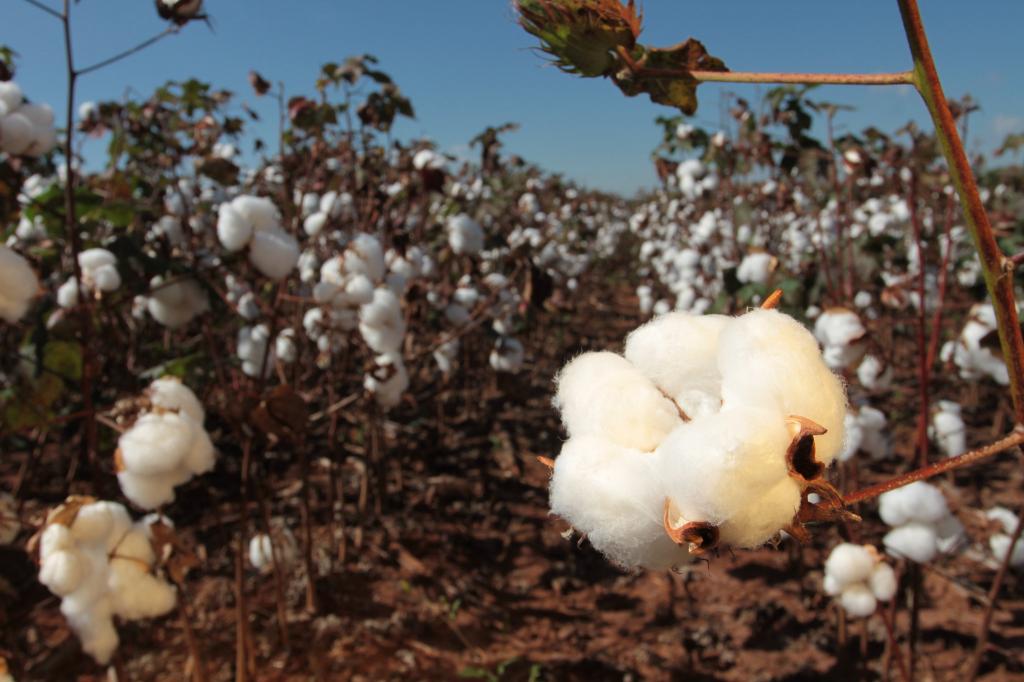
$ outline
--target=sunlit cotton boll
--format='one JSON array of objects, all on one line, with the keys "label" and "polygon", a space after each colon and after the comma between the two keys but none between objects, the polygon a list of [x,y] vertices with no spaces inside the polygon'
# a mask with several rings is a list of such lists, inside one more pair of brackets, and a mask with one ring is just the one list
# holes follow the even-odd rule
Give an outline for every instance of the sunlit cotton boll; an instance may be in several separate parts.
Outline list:
[{"label": "sunlit cotton boll", "polygon": [[132,427],[119,438],[118,445],[125,468],[132,473],[147,476],[162,474],[176,470],[184,464],[185,458],[197,437],[197,429],[203,428],[185,414],[171,412],[162,414],[152,413],[143,414]]},{"label": "sunlit cotton boll", "polygon": [[878,601],[889,601],[895,594],[897,585],[894,571],[890,566],[882,561],[874,547],[858,545],[850,543],[841,543],[834,548],[826,561],[824,569],[824,591],[831,596],[839,597],[840,603],[848,615],[854,617],[866,617],[874,613]]},{"label": "sunlit cotton boll", "polygon": [[550,488],[552,512],[568,521],[576,530],[585,535],[591,544],[615,563],[628,568],[639,567],[662,569],[690,562],[688,552],[671,541],[665,533],[662,525],[664,490],[652,453],[646,453],[620,446],[598,437],[586,435],[572,438],[564,444],[555,462]]},{"label": "sunlit cotton boll", "polygon": [[774,257],[767,253],[763,252],[747,254],[743,259],[737,269],[736,274],[737,279],[742,283],[751,283],[762,284],[768,282],[777,261]]},{"label": "sunlit cotton boll", "polygon": [[883,391],[889,389],[892,383],[893,375],[893,371],[891,365],[887,365],[875,355],[866,355],[857,367],[857,376],[858,380],[863,387],[871,391]]},{"label": "sunlit cotton boll", "polygon": [[35,131],[33,124],[26,116],[16,111],[0,118],[0,151],[4,151],[12,155],[19,155],[25,153],[33,142]]},{"label": "sunlit cotton boll", "polygon": [[258,231],[254,233],[251,240],[249,257],[252,264],[263,274],[273,280],[280,280],[285,278],[296,266],[299,256],[299,246],[297,241],[293,236],[278,228],[272,228]]},{"label": "sunlit cotton boll", "polygon": [[178,411],[188,416],[197,424],[203,424],[205,417],[205,412],[200,401],[192,390],[176,377],[166,376],[152,382],[145,393],[151,404],[164,409]]},{"label": "sunlit cotton boll", "polygon": [[582,354],[565,366],[556,378],[557,390],[554,402],[571,439],[585,434],[599,437],[621,446],[646,451],[653,451],[681,421],[676,406],[659,391],[653,383],[625,358],[611,352],[592,352]]},{"label": "sunlit cotton boll", "polygon": [[84,505],[79,510],[70,528],[71,535],[77,543],[104,547],[105,551],[112,551],[132,526],[132,520],[124,506],[116,502],[104,501],[99,501]]},{"label": "sunlit cotton boll", "polygon": [[24,100],[24,95],[19,85],[13,81],[0,81],[0,116],[3,116],[18,109],[22,104]]},{"label": "sunlit cotton boll", "polygon": [[380,242],[375,236],[365,233],[360,233],[353,238],[346,248],[343,261],[345,272],[351,275],[363,275],[373,283],[378,283],[383,280],[386,269],[385,258],[383,248]]},{"label": "sunlit cotton boll", "polygon": [[947,457],[952,457],[962,454],[967,450],[966,435],[966,426],[961,415],[961,407],[957,402],[946,400],[939,400],[931,420],[930,435],[939,447]]},{"label": "sunlit cotton boll", "polygon": [[882,494],[879,498],[879,513],[883,522],[890,526],[899,526],[913,521],[931,524],[936,524],[949,514],[948,506],[940,490],[921,480]]},{"label": "sunlit cotton boll", "polygon": [[35,273],[25,258],[5,246],[0,245],[0,318],[12,324],[21,319],[27,311],[32,301],[39,291],[40,285]]},{"label": "sunlit cotton boll", "polygon": [[180,279],[164,284],[163,278],[156,277],[150,282],[151,292],[147,299],[146,307],[151,316],[159,323],[169,328],[174,329],[185,325],[195,317],[209,309],[209,299],[205,292],[194,279]]},{"label": "sunlit cotton boll", "polygon": [[455,254],[477,255],[483,249],[484,241],[484,233],[480,224],[464,213],[448,217],[447,226],[449,244]]},{"label": "sunlit cotton boll", "polygon": [[888,552],[895,556],[907,558],[917,563],[927,563],[934,559],[938,551],[938,538],[935,528],[928,524],[917,522],[911,522],[893,529],[884,536],[883,542]]},{"label": "sunlit cotton boll", "polygon": [[268,353],[269,331],[266,325],[261,324],[253,327],[244,327],[239,330],[237,338],[237,355],[242,362],[242,372],[251,377],[259,377],[262,367],[264,376],[269,376],[272,372],[275,358],[272,352]]},{"label": "sunlit cotton boll", "polygon": [[359,318],[359,327],[361,335],[368,346],[377,353],[388,353],[397,352],[400,347],[405,331],[405,324],[400,302],[393,292],[386,288],[379,288],[374,291],[373,301],[360,307]]}]

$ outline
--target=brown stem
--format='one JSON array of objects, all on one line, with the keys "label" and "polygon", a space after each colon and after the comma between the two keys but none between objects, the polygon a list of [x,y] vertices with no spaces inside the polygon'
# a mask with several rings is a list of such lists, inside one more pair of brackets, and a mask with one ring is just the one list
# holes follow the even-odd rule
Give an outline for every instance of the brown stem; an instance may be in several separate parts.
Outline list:
[{"label": "brown stem", "polygon": [[1024,343],[1019,324],[1013,285],[1013,268],[999,247],[980,197],[978,187],[958,133],[956,123],[944,94],[931,53],[916,0],[898,0],[905,31],[914,62],[913,81],[928,108],[949,167],[950,176],[960,198],[968,228],[978,252],[987,289],[995,310],[1002,353],[1009,371],[1011,396],[1017,423],[1024,423]]},{"label": "brown stem", "polygon": [[978,629],[977,643],[969,671],[965,679],[969,682],[975,680],[979,672],[987,647],[993,613],[999,593],[1008,571],[1015,547],[1019,541],[1024,530],[1024,507],[1018,510],[1018,522],[1005,555],[1001,562],[988,594],[988,598],[983,617]]},{"label": "brown stem", "polygon": [[888,649],[890,654],[895,660],[900,671],[901,677],[905,682],[911,682],[911,677],[895,637],[893,623],[888,610],[884,607],[878,609],[887,632],[888,644]]},{"label": "brown stem", "polygon": [[870,74],[862,73],[839,74],[835,73],[802,73],[715,71],[685,71],[669,69],[653,69],[641,68],[641,74],[655,76],[659,75],[672,76],[688,75],[702,82],[759,83],[852,85],[890,85],[913,84],[913,73],[909,71]]},{"label": "brown stem", "polygon": [[926,329],[927,321],[927,314],[925,302],[926,292],[926,257],[920,216],[918,212],[918,199],[917,195],[918,183],[917,173],[913,173],[910,182],[908,201],[914,244],[916,249],[918,274],[917,280],[918,308],[915,320],[915,337],[917,346],[919,407],[917,418],[916,433],[917,467],[927,466],[928,458],[928,425],[930,394],[930,367],[928,361]]},{"label": "brown stem", "polygon": [[193,666],[193,673],[192,677],[194,682],[205,682],[208,678],[205,662],[194,631],[191,625],[189,609],[187,605],[188,600],[184,582],[175,582],[178,589],[178,613]]},{"label": "brown stem", "polygon": [[167,36],[178,32],[179,26],[172,24],[161,32],[153,36],[130,48],[116,54],[108,58],[78,70],[77,75],[83,75],[103,68],[107,66],[130,56],[146,48]]},{"label": "brown stem", "polygon": [[1001,439],[989,445],[915,470],[878,484],[855,492],[844,497],[844,504],[848,506],[877,497],[882,494],[913,482],[930,478],[945,472],[969,466],[1000,453],[1006,450],[1024,443],[1024,428],[1013,432]]}]

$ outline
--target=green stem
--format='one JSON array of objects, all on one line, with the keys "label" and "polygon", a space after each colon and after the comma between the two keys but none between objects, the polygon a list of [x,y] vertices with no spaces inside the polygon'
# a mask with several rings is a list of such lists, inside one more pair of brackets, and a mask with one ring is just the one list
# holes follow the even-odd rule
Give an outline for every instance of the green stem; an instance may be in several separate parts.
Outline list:
[{"label": "green stem", "polygon": [[1022,337],[1014,293],[1013,266],[998,246],[952,114],[944,94],[930,50],[916,0],[897,0],[914,63],[913,82],[925,102],[933,121],[937,136],[948,164],[950,176],[962,204],[968,229],[978,253],[987,289],[995,310],[1002,353],[1009,371],[1010,391],[1016,423],[1024,423],[1024,341]]}]

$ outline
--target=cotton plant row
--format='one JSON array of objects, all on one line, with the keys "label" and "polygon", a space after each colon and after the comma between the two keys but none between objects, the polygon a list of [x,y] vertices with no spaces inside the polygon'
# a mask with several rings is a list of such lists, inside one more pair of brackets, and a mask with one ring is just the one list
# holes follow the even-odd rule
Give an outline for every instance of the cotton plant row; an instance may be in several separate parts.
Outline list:
[{"label": "cotton plant row", "polygon": [[153,524],[171,525],[166,518],[154,513],[134,522],[122,504],[90,498],[69,498],[65,504],[51,512],[47,524],[39,537],[39,581],[61,600],[60,610],[81,643],[83,651],[102,664],[108,663],[119,643],[115,619],[129,621],[153,618],[166,614],[176,606],[176,589],[155,571],[159,558],[154,548]]}]

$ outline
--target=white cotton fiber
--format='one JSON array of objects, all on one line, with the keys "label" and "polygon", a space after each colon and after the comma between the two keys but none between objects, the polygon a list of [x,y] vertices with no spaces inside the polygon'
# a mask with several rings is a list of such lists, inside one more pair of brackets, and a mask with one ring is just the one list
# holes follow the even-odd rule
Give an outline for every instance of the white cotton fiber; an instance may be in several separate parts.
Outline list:
[{"label": "white cotton fiber", "polygon": [[869,585],[875,597],[880,601],[889,601],[894,597],[898,586],[895,571],[887,564],[879,562],[874,568],[869,579]]},{"label": "white cotton fiber", "polygon": [[171,585],[149,573],[146,567],[136,560],[116,557],[110,561],[108,585],[111,595],[113,613],[126,620],[136,620],[155,617],[165,614],[175,607],[176,599],[176,591]]},{"label": "white cotton fiber", "polygon": [[34,272],[25,258],[0,243],[0,318],[13,324],[23,317],[39,290],[39,282]]},{"label": "white cotton fiber", "polygon": [[14,81],[0,81],[0,117],[14,111],[23,105],[24,98],[23,92],[18,84]]},{"label": "white cotton fiber", "polygon": [[142,415],[131,428],[120,437],[118,444],[125,467],[133,473],[144,475],[154,475],[169,472],[181,466],[196,436],[197,424],[186,415],[177,413],[168,413],[162,414],[148,413]]},{"label": "white cotton fiber", "polygon": [[633,331],[626,338],[624,357],[667,394],[674,398],[685,392],[702,392],[715,398],[720,398],[721,380],[717,364],[719,333],[732,318],[722,315],[695,315],[684,312],[672,312],[657,317]]},{"label": "white cotton fiber", "polygon": [[932,418],[930,435],[946,456],[951,458],[967,451],[966,426],[962,417],[962,409],[958,403],[948,400],[939,400]]},{"label": "white cotton fiber", "polygon": [[742,260],[736,271],[736,277],[742,283],[754,283],[761,284],[766,283],[769,279],[777,261],[772,255],[764,252],[748,253]]},{"label": "white cotton fiber", "polygon": [[112,549],[131,528],[131,519],[123,505],[114,502],[104,501],[97,501],[83,506],[79,509],[73,522],[70,527],[71,534],[77,543],[93,545],[101,545],[107,549]]},{"label": "white cotton fiber", "polygon": [[152,509],[174,502],[175,496],[173,478],[167,474],[148,476],[136,474],[126,471],[122,471],[117,474],[119,486],[123,493],[133,504],[143,509]]},{"label": "white cotton fiber", "polygon": [[0,117],[0,151],[5,151],[12,155],[18,155],[26,152],[33,141],[35,130],[31,121],[21,113],[17,111]]},{"label": "white cotton fiber", "polygon": [[245,247],[253,236],[253,226],[229,204],[222,204],[218,211],[217,234],[222,245],[229,251],[238,251]]},{"label": "white cotton fiber", "polygon": [[79,267],[84,270],[95,270],[101,267],[111,265],[116,265],[117,260],[113,253],[105,249],[99,248],[92,248],[81,252],[78,257]]},{"label": "white cotton fiber", "polygon": [[857,376],[858,380],[864,388],[873,391],[879,391],[886,390],[891,386],[893,377],[892,367],[884,364],[879,358],[873,355],[866,355],[857,367]]},{"label": "white cotton fiber", "polygon": [[146,302],[148,312],[159,323],[169,328],[174,329],[185,325],[197,315],[207,311],[209,307],[209,300],[205,292],[196,281],[191,279],[178,280],[163,286],[161,278],[155,278],[151,283],[152,292]]},{"label": "white cotton fiber", "polygon": [[294,562],[297,555],[297,544],[294,536],[287,527],[274,528],[272,541],[270,536],[265,533],[257,534],[250,539],[248,553],[250,564],[262,573],[270,573],[274,570],[275,556],[279,567],[286,570],[288,566]]},{"label": "white cotton fiber", "polygon": [[585,534],[592,545],[617,564],[628,567],[665,568],[689,562],[688,552],[671,541],[664,532],[662,521],[665,494],[651,454],[625,448],[593,436],[579,436],[567,441],[556,459],[551,484],[551,511],[566,520],[579,532]]},{"label": "white cotton fiber", "polygon": [[922,481],[918,481],[882,494],[879,498],[879,513],[883,521],[889,526],[899,526],[912,521],[930,524],[936,524],[949,514],[948,506],[940,490],[934,486]]},{"label": "white cotton fiber", "polygon": [[762,545],[778,536],[779,532],[793,522],[801,502],[801,490],[791,477],[778,482],[766,492],[742,507],[727,521],[720,527],[720,540],[724,543],[743,548],[754,548]]},{"label": "white cotton fiber", "polygon": [[247,195],[241,195],[232,200],[231,206],[237,214],[257,232],[277,228],[280,224],[280,214],[271,199],[264,197],[259,197]]},{"label": "white cotton fiber", "polygon": [[826,434],[814,437],[817,460],[827,465],[840,452],[844,437],[844,422],[846,411],[846,396],[841,380],[825,365],[813,335],[796,320],[777,311],[758,309],[729,321],[720,332],[718,367],[722,377],[722,395],[724,406],[739,405],[776,410],[784,414],[805,417],[827,429]]},{"label": "white cotton fiber", "polygon": [[851,543],[841,543],[834,548],[826,561],[824,571],[829,575],[842,587],[855,583],[868,581],[876,564],[876,558],[865,546]]},{"label": "white cotton fiber", "polygon": [[39,574],[39,581],[57,596],[64,597],[78,589],[90,571],[90,565],[80,552],[74,549],[57,550],[50,554],[42,563]]},{"label": "white cotton fiber", "polygon": [[484,244],[484,233],[480,224],[464,213],[448,217],[447,226],[449,244],[455,254],[475,255],[482,251]]},{"label": "white cotton fiber", "polygon": [[249,257],[251,262],[263,275],[273,280],[280,280],[285,278],[295,267],[299,257],[299,246],[294,237],[281,229],[274,227],[258,231],[251,237]]},{"label": "white cotton fiber", "polygon": [[155,561],[155,554],[145,529],[141,524],[137,524],[127,532],[113,550],[112,555],[124,559],[129,559],[143,564],[147,567],[152,566]]},{"label": "white cotton fiber", "polygon": [[673,403],[662,395],[651,381],[622,356],[607,352],[583,354],[566,365],[556,378],[557,388],[555,403],[561,414],[563,422],[571,438],[583,435],[597,436],[619,445],[644,451],[653,451],[681,420]]},{"label": "white cotton fiber", "polygon": [[883,542],[888,552],[893,555],[907,558],[918,563],[926,563],[934,559],[938,551],[937,540],[937,535],[934,527],[926,523],[912,522],[895,528],[884,536]]},{"label": "white cotton fiber", "polygon": [[146,395],[152,405],[169,410],[175,410],[185,414],[198,424],[202,424],[205,419],[205,413],[202,405],[192,390],[176,377],[166,376],[152,382],[146,391]]},{"label": "white cotton fiber", "polygon": [[371,282],[378,283],[383,280],[385,272],[385,260],[383,248],[379,240],[375,236],[365,233],[358,233],[346,247],[344,255],[344,266],[345,272],[351,275],[365,275]]},{"label": "white cotton fiber", "polygon": [[852,617],[867,617],[874,613],[877,605],[876,597],[872,592],[869,587],[861,583],[856,583],[843,590],[840,597],[840,602],[845,611]]},{"label": "white cotton fiber", "polygon": [[328,220],[328,215],[320,212],[315,212],[305,218],[303,222],[303,228],[306,234],[310,236],[316,236],[322,231]]}]

